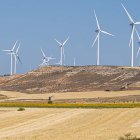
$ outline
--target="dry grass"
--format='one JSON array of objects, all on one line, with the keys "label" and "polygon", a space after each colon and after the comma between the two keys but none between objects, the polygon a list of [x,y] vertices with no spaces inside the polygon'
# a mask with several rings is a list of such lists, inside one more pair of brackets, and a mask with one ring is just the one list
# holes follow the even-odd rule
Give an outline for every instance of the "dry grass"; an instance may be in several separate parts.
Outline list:
[{"label": "dry grass", "polygon": [[76,92],[60,93],[55,93],[39,94],[29,94],[17,92],[7,91],[0,91],[0,94],[3,95],[8,96],[6,97],[11,98],[8,100],[23,99],[48,99],[49,96],[53,96],[55,100],[56,99],[73,99],[86,98],[90,98],[107,97],[116,97],[121,96],[136,95],[140,95],[140,91],[138,90],[134,91],[112,91],[108,92],[104,91],[100,91],[84,92]]},{"label": "dry grass", "polygon": [[137,108],[133,109],[36,109],[32,109],[26,108],[26,110],[22,112],[18,112],[16,108],[0,108],[2,111],[0,117],[0,140],[57,140],[117,140],[117,138],[129,132],[133,133],[135,135],[140,136],[140,109]]}]

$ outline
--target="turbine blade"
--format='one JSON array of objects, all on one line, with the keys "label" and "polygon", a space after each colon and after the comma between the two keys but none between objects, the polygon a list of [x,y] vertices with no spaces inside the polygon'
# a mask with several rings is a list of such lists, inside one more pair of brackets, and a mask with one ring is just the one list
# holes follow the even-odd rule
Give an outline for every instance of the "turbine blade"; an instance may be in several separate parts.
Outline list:
[{"label": "turbine blade", "polygon": [[95,10],[94,9],[94,14],[95,16],[98,29],[100,30],[100,26],[98,20]]},{"label": "turbine blade", "polygon": [[98,33],[92,45],[92,48],[94,46],[99,36],[99,33]]},{"label": "turbine blade", "polygon": [[14,51],[14,47],[15,48],[18,41],[19,40],[17,40],[14,45],[12,49],[12,51]]},{"label": "turbine blade", "polygon": [[68,37],[63,43],[63,47],[69,39],[69,35]]},{"label": "turbine blade", "polygon": [[139,40],[140,42],[140,36],[136,28],[135,29],[136,33]]},{"label": "turbine blade", "polygon": [[136,57],[138,57],[138,56],[140,52],[140,46],[139,49],[138,49]]},{"label": "turbine blade", "polygon": [[134,22],[132,18],[123,4],[121,4],[127,15],[129,19],[133,24]]},{"label": "turbine blade", "polygon": [[4,51],[11,52],[11,50],[2,50]]},{"label": "turbine blade", "polygon": [[61,46],[62,46],[62,42],[61,44],[58,40],[55,39],[56,42]]},{"label": "turbine blade", "polygon": [[114,35],[105,31],[101,30],[102,33],[112,36],[114,36]]},{"label": "turbine blade", "polygon": [[16,50],[16,55],[18,53],[20,46],[20,44],[19,44],[17,49]]},{"label": "turbine blade", "polygon": [[22,64],[22,63],[20,58],[17,54],[16,57],[21,64]]},{"label": "turbine blade", "polygon": [[41,51],[42,53],[44,58],[46,58],[46,56],[41,47]]},{"label": "turbine blade", "polygon": [[138,25],[139,23],[140,25],[140,22],[135,22],[134,24]]},{"label": "turbine blade", "polygon": [[57,58],[49,57],[47,58],[51,60],[55,59]]}]

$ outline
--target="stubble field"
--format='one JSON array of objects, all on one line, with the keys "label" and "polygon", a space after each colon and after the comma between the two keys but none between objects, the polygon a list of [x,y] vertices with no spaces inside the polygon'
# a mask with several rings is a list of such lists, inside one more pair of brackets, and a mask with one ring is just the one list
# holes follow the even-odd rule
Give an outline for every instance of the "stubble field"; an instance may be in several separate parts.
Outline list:
[{"label": "stubble field", "polygon": [[130,132],[140,137],[140,108],[128,109],[60,109],[38,108],[28,108],[24,111],[17,111],[17,108],[0,108],[0,140],[117,140],[121,136],[126,133]]},{"label": "stubble field", "polygon": [[[140,108],[128,108],[92,109],[56,108],[25,108],[25,111],[17,111],[17,108],[10,108],[0,107],[0,140],[117,140],[121,136],[129,132],[140,137]],[[1,96],[7,97],[9,99],[1,99],[1,102],[7,101],[22,100],[29,100],[33,101],[38,100],[48,99],[49,96],[54,96],[54,100],[60,100],[71,99],[73,100],[82,98],[103,98],[110,97],[114,98],[119,97],[124,97],[136,95],[139,95],[139,91],[132,91],[110,92],[99,91],[89,92],[76,92],[66,93],[34,94],[28,94],[24,93],[14,92],[0,91]]]}]

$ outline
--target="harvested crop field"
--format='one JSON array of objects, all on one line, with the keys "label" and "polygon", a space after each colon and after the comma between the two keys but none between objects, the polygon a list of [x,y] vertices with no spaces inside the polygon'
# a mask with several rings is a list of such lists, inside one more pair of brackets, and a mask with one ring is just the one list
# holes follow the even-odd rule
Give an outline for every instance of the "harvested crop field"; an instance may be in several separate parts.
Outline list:
[{"label": "harvested crop field", "polygon": [[17,108],[0,108],[0,114],[1,112],[0,119],[0,140],[36,140],[34,139],[41,140],[86,140],[117,140],[117,138],[129,132],[130,132],[140,137],[140,108],[128,109],[51,109],[33,108],[35,109],[30,108],[26,108],[25,111],[17,111]]},{"label": "harvested crop field", "polygon": [[129,102],[140,102],[140,91],[136,90],[136,91],[129,90],[131,91],[108,91],[110,92],[105,91],[101,91],[83,92],[76,92],[60,93],[56,93],[32,94],[22,93],[18,92],[6,91],[0,91],[0,94],[8,98],[9,99],[1,99],[1,101],[19,101],[17,102],[24,101],[29,101],[33,102],[37,101],[42,102],[47,102],[49,96],[52,96],[53,102],[56,103],[104,103]]}]

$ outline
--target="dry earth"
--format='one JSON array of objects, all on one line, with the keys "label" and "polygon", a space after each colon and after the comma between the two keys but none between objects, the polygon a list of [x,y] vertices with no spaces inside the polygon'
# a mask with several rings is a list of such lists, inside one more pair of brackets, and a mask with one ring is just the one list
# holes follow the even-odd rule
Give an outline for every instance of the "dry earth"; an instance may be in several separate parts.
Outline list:
[{"label": "dry earth", "polygon": [[117,140],[121,136],[129,132],[130,132],[140,137],[140,108],[130,109],[34,109],[28,108],[24,111],[17,111],[17,108],[0,108],[0,140]]},{"label": "dry earth", "polygon": [[113,91],[128,90],[139,90],[140,88],[140,68],[138,67],[132,68],[128,67],[106,66],[79,66],[75,67],[69,66],[62,67],[58,66],[50,66],[48,67],[43,67],[33,71],[26,74],[10,76],[0,77],[0,90],[21,91],[19,92],[28,93],[45,93],[76,92],[83,92],[101,90],[109,90]]}]

